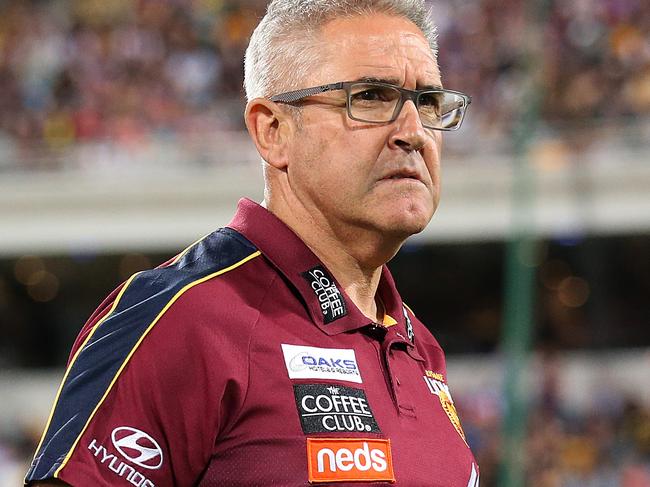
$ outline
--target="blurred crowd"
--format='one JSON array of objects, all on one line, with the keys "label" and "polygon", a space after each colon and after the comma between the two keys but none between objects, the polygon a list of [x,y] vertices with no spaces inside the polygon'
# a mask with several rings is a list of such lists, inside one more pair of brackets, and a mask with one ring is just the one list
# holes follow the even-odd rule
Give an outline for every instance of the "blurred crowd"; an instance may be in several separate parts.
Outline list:
[{"label": "blurred crowd", "polygon": [[[249,36],[266,6],[265,0],[8,0],[0,3],[0,155],[4,149],[28,165],[30,152],[46,149],[54,152],[80,142],[104,140],[127,146],[154,140],[184,141],[189,137],[242,129],[242,58]],[[549,123],[593,123],[614,118],[618,120],[650,115],[650,3],[645,0],[596,0],[523,2],[519,0],[430,0],[433,14],[439,26],[440,59],[446,86],[469,93],[473,98],[469,127],[482,134],[509,134],[514,122],[538,110]]]},{"label": "blurred crowd", "polygon": [[128,146],[154,139],[183,141],[188,135],[242,129],[242,59],[249,35],[265,2],[122,0],[17,0],[0,3],[0,144],[10,145],[17,154],[44,149],[57,150],[83,141],[106,140]]},{"label": "blurred crowd", "polygon": [[[580,412],[549,408],[548,405],[537,404],[530,413],[525,438],[525,449],[520,456],[521,462],[524,466],[524,485],[532,487],[650,487],[650,409],[628,397],[617,397],[613,404],[597,403],[588,410]],[[485,394],[476,394],[469,397],[456,398],[464,429],[481,470],[481,487],[497,487],[505,483],[499,480],[500,462],[503,458],[502,447],[500,405],[496,397],[491,397]]]},{"label": "blurred crowd", "polygon": [[[580,406],[569,404],[561,388],[570,386],[561,380],[562,370],[554,355],[550,354],[542,360],[539,370],[540,384],[526,395],[529,408],[523,434],[524,448],[513,456],[523,468],[523,485],[533,487],[650,487],[650,406],[631,393],[624,393],[614,384],[603,381],[590,397],[587,403]],[[499,391],[476,391],[455,397],[468,442],[474,452],[481,470],[481,487],[499,487],[504,485],[502,467],[506,445],[502,433],[505,412],[502,396]]]},{"label": "blurred crowd", "polygon": [[440,60],[446,85],[471,93],[478,107],[478,120],[483,130],[503,131],[511,120],[525,117],[528,111],[538,109],[543,119],[562,128],[573,123],[596,124],[607,119],[627,119],[650,114],[650,2],[643,0],[578,0],[569,2],[558,0],[524,1],[518,0],[432,1],[440,29]]}]

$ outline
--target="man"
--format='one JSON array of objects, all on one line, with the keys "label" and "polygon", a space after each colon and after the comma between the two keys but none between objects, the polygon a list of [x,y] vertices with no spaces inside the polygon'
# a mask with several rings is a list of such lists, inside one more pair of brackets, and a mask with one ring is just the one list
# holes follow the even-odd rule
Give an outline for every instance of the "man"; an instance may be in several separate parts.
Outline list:
[{"label": "man", "polygon": [[265,198],[262,206],[243,199],[231,223],[195,244],[161,268],[134,275],[102,304],[79,335],[50,420],[26,480],[37,485],[101,485],[165,486],[169,485],[236,486],[384,483],[412,486],[478,487],[478,469],[464,437],[447,384],[444,355],[437,342],[400,299],[386,265],[407,237],[424,229],[438,205],[441,131],[458,128],[469,100],[464,94],[442,90],[435,52],[435,37],[422,0],[275,0],[252,37],[246,58],[247,127],[264,162]]}]

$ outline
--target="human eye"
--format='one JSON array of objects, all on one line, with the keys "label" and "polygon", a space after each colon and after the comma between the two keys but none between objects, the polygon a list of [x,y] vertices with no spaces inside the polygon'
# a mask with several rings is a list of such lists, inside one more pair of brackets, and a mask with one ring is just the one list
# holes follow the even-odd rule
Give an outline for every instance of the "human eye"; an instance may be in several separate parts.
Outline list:
[{"label": "human eye", "polygon": [[421,110],[424,110],[428,112],[440,114],[443,103],[443,99],[444,95],[439,92],[425,92],[419,95],[418,104]]},{"label": "human eye", "polygon": [[399,97],[399,92],[393,88],[389,87],[364,84],[357,85],[354,85],[351,90],[350,97],[353,104],[369,104],[391,102]]}]

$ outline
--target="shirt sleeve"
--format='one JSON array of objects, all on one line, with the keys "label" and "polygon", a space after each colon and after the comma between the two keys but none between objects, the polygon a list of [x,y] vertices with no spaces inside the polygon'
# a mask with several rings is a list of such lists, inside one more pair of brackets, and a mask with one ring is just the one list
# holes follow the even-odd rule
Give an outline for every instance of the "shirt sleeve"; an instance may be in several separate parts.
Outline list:
[{"label": "shirt sleeve", "polygon": [[[36,480],[58,478],[74,486],[103,485],[151,487],[157,485],[193,485],[210,460],[219,433],[239,409],[245,395],[247,384],[247,344],[244,336],[224,337],[215,321],[236,321],[235,313],[226,305],[221,315],[205,306],[205,290],[183,282],[172,284],[165,282],[155,270],[133,277],[114,293],[114,300],[104,303],[82,330],[76,343],[44,434],[25,480],[26,484]],[[226,303],[233,299],[223,296]]]}]

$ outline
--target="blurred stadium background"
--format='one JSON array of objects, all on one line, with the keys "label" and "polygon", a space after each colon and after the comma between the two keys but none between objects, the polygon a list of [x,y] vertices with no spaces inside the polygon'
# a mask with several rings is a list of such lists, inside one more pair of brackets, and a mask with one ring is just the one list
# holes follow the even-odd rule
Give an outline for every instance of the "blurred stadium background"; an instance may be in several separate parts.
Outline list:
[{"label": "blurred stadium background", "polygon": [[[469,93],[474,99],[461,132],[445,136],[443,203],[428,230],[409,241],[390,266],[407,301],[430,327],[449,354],[449,380],[466,433],[481,465],[481,486],[604,487],[650,487],[650,2],[643,0],[434,0],[431,4],[440,33],[440,58],[445,86]],[[0,11],[0,485],[19,485],[43,426],[75,334],[102,298],[131,273],[160,263],[202,235],[227,222],[242,194],[261,201],[261,179],[258,157],[243,131],[242,58],[248,37],[267,2],[247,0],[3,0]]]}]

